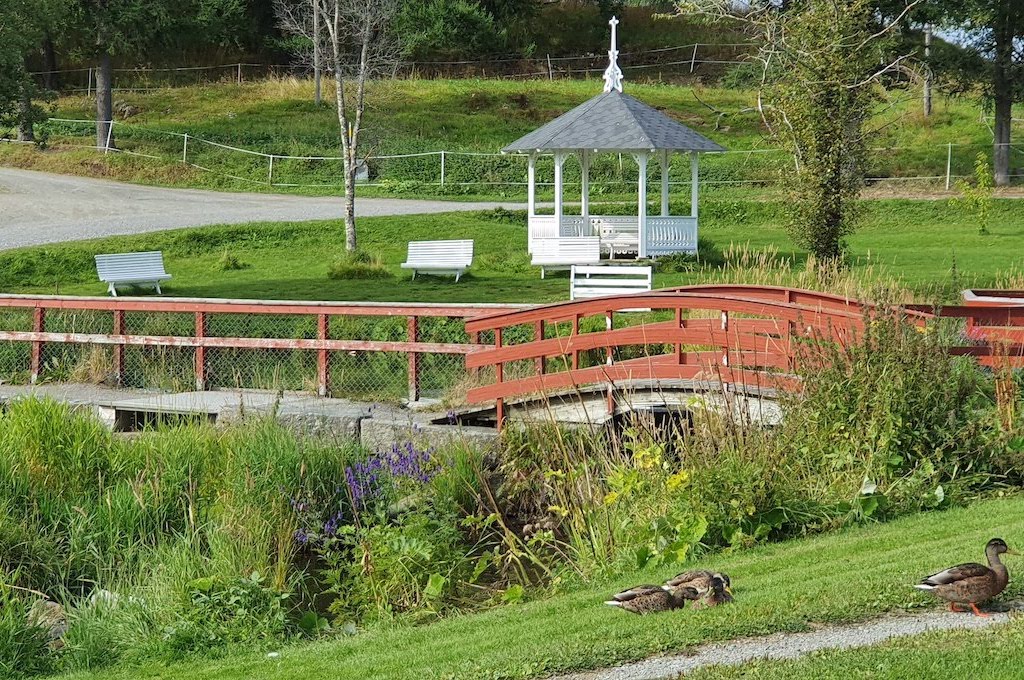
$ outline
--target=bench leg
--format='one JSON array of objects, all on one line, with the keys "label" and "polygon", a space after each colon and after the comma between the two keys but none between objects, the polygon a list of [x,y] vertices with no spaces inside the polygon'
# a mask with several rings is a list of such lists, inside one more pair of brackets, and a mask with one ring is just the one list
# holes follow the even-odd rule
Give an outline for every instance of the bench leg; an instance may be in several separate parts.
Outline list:
[{"label": "bench leg", "polygon": [[461,275],[461,272],[456,272],[456,283],[458,283],[460,279]]},{"label": "bench leg", "polygon": [[412,279],[410,280],[415,280],[417,271],[414,269],[412,271]]},{"label": "bench leg", "polygon": [[545,269],[542,265],[541,270],[541,275],[542,281],[545,277]]},{"label": "bench leg", "polygon": [[109,283],[108,286],[108,291],[111,296],[116,297],[117,297],[117,294],[115,286],[113,283]]},{"label": "bench leg", "polygon": [[162,295],[161,285],[158,281],[156,284],[156,291],[158,295]]}]

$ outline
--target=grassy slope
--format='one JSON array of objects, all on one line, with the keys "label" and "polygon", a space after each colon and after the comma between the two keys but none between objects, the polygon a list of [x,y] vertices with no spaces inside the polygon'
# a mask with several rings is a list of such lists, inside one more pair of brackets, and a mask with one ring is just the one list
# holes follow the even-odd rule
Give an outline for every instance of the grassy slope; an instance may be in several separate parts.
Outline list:
[{"label": "grassy slope", "polygon": [[[381,258],[396,277],[385,281],[332,281],[326,278],[328,266],[343,249],[339,223],[258,224],[185,230],[26,249],[0,254],[0,291],[104,295],[104,287],[95,278],[93,253],[163,249],[173,279],[166,293],[181,296],[403,301],[516,302],[564,299],[568,291],[564,274],[541,281],[537,270],[529,267],[523,218],[503,219],[487,213],[369,218],[360,221],[362,247]],[[928,288],[940,286],[951,292],[968,285],[982,286],[996,283],[997,273],[1012,270],[1024,245],[1024,216],[1017,201],[999,201],[990,236],[979,236],[969,218],[951,209],[945,201],[891,201],[870,202],[866,226],[851,239],[852,254],[860,261],[854,270],[866,274],[896,274],[929,298]],[[753,202],[707,201],[703,212],[702,235],[725,249],[731,243],[776,248],[800,261],[782,227],[777,205]],[[456,285],[449,279],[422,278],[414,282],[397,266],[404,260],[406,240],[436,238],[474,238],[477,244],[473,276]],[[707,274],[659,274],[654,284],[662,286],[708,281]],[[226,250],[250,266],[239,271],[221,271],[216,263]],[[954,259],[961,278],[955,282],[949,274]],[[750,272],[744,277],[753,282],[759,274]]]},{"label": "grassy slope", "polygon": [[[599,92],[598,81],[528,81],[456,80],[452,81],[391,81],[375,85],[363,144],[372,155],[451,150],[492,152]],[[126,122],[141,129],[120,131],[122,146],[176,161],[181,155],[182,139],[143,133],[147,130],[186,132],[196,137],[268,153],[288,155],[338,156],[337,122],[330,106],[314,107],[310,82],[290,80],[224,84],[117,94],[117,101],[135,112]],[[876,116],[872,146],[914,148],[875,155],[871,176],[943,174],[946,158],[945,143],[978,145],[955,149],[953,172],[969,173],[976,153],[991,145],[991,135],[972,101],[940,101],[932,118],[922,118],[915,98],[894,90]],[[248,177],[254,182],[240,182],[175,163],[114,154],[102,158],[87,150],[40,153],[31,148],[0,145],[0,163],[72,173],[97,174],[151,183],[259,190],[267,175],[267,160],[228,153],[194,142],[190,148],[190,160],[218,171]],[[750,108],[755,102],[754,92],[630,83],[629,92],[733,150],[765,148],[759,118]],[[324,163],[275,164],[275,181],[305,183],[338,182],[339,168]],[[747,177],[750,170],[768,156],[706,156],[702,163],[705,178]],[[449,182],[488,179],[487,160],[448,157]],[[401,170],[381,166],[384,176],[411,180],[419,172],[435,181],[437,157],[403,162]],[[92,102],[81,96],[61,98],[55,105],[54,117],[90,119]],[[79,143],[88,143],[89,126],[76,127]],[[322,194],[332,190],[320,188],[297,190]],[[500,195],[504,188],[487,192]],[[413,191],[436,191],[421,187]]]},{"label": "grassy slope", "polygon": [[[715,640],[806,629],[810,622],[854,621],[885,611],[928,605],[928,596],[908,587],[921,576],[953,562],[979,558],[983,544],[997,531],[1012,545],[1024,542],[1024,497],[980,502],[971,508],[924,514],[886,524],[767,546],[709,559],[701,565],[728,571],[733,578],[738,601],[732,606],[702,611],[687,610],[640,618],[599,604],[612,590],[639,582],[656,582],[669,575],[670,569],[644,572],[548,599],[444,620],[427,626],[372,630],[350,638],[284,649],[277,660],[254,654],[216,661],[78,675],[79,680],[143,678],[228,680],[234,678],[402,678],[531,677],[559,671],[600,667]],[[1010,595],[1021,593],[1020,585],[1010,585]]]}]

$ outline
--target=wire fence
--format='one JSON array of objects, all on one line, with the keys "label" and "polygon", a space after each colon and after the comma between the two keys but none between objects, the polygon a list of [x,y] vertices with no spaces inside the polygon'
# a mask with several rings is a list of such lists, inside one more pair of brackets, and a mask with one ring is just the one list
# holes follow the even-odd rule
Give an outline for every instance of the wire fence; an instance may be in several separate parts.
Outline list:
[{"label": "wire fence", "polygon": [[[607,52],[596,52],[581,55],[563,56],[508,56],[471,60],[405,62],[395,69],[394,77],[417,79],[474,78],[478,77],[512,79],[545,78],[549,79],[578,78],[603,73],[607,64]],[[129,67],[113,69],[115,91],[140,91],[212,83],[233,82],[237,84],[263,78],[287,76],[311,76],[312,68],[307,64],[238,63],[175,67]],[[653,80],[686,76],[720,76],[724,70],[746,62],[754,43],[692,43],[682,45],[620,53],[620,68]],[[91,67],[31,72],[40,85],[63,92],[91,95],[95,90],[96,69]]]},{"label": "wire fence", "polygon": [[513,308],[508,305],[467,305],[279,302],[231,300],[97,298],[0,295],[0,382],[75,382],[175,391],[233,388],[286,390],[372,401],[417,400],[424,397],[456,400],[476,376],[466,370],[464,356],[494,337],[466,333],[465,318]]},{"label": "wire fence", "polygon": [[[179,164],[250,187],[336,189],[343,187],[343,157],[338,156],[273,153],[239,147],[181,132],[111,121],[109,137],[97,146],[95,135],[95,121],[51,118],[39,129],[52,148],[87,149],[99,154],[132,156],[156,163]],[[438,150],[412,153],[366,156],[360,167],[360,178],[365,186],[384,188],[396,194],[427,191],[440,194],[496,192],[524,194],[527,186],[527,165],[524,155],[460,150]],[[991,159],[992,143],[947,143],[871,148],[868,178],[870,184],[926,183],[950,190],[958,179],[972,176],[979,152]],[[701,162],[701,183],[707,187],[763,187],[779,184],[796,166],[793,157],[782,149],[758,148],[703,155]],[[606,154],[596,157],[590,165],[590,189],[592,197],[629,190],[638,182],[638,165],[627,155]],[[689,159],[677,156],[670,166],[670,186],[686,187],[690,184]],[[549,155],[538,158],[538,186],[543,189],[553,187],[554,161]],[[564,186],[580,186],[580,166],[573,159],[564,166]],[[1012,177],[1020,177],[1024,159],[1024,148],[1011,144]],[[654,163],[649,171],[653,177],[659,171]]]}]

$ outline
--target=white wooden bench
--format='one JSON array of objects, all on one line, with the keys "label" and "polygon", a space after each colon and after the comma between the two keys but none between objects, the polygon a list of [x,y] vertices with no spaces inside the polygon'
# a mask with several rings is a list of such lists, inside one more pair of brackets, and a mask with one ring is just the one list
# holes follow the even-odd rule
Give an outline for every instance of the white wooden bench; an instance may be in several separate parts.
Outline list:
[{"label": "white wooden bench", "polygon": [[541,279],[545,277],[545,270],[563,270],[570,269],[572,265],[581,265],[596,264],[600,263],[601,244],[599,236],[591,237],[567,237],[534,239],[532,265],[541,267]]},{"label": "white wooden bench", "polygon": [[[650,291],[652,287],[652,266],[579,266],[573,265],[571,271],[570,300],[591,299],[606,296],[629,294]],[[650,311],[646,309],[629,309],[624,311]]]},{"label": "white wooden bench", "polygon": [[108,291],[113,296],[117,296],[117,286],[147,286],[155,288],[157,294],[162,294],[160,283],[173,277],[165,272],[162,251],[113,254],[97,254],[95,260],[99,280],[108,284]]},{"label": "white wooden bench", "polygon": [[413,280],[418,272],[437,274],[455,275],[457,283],[462,274],[472,265],[474,240],[443,240],[439,241],[409,241],[406,262],[401,264],[401,268],[413,270]]}]

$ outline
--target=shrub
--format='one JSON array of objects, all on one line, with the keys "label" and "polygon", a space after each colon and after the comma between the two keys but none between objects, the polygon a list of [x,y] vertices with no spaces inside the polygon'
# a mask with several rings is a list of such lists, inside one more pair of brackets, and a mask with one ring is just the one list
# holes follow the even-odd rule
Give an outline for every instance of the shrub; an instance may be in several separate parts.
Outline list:
[{"label": "shrub", "polygon": [[217,269],[221,271],[234,271],[248,268],[252,265],[243,262],[235,255],[226,249],[217,262]]},{"label": "shrub", "polygon": [[374,257],[362,251],[357,251],[346,255],[332,263],[328,272],[328,278],[335,280],[380,279],[392,278],[393,274],[386,268],[379,257]]}]

